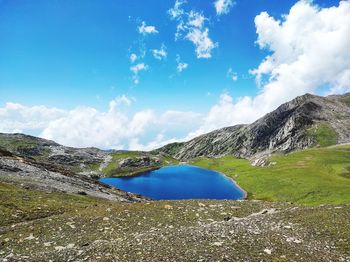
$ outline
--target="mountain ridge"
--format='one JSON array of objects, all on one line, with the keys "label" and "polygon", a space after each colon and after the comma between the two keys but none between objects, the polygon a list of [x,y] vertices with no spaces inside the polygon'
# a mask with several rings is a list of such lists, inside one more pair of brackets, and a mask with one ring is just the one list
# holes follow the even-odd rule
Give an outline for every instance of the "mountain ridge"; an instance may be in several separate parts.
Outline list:
[{"label": "mountain ridge", "polygon": [[343,95],[334,95],[325,97],[308,94],[303,95],[281,105],[275,110],[267,114],[261,118],[250,124],[242,125],[237,125],[223,128],[204,134],[186,142],[168,144],[154,151],[168,154],[180,160],[187,160],[193,158],[202,156],[211,157],[218,157],[226,155],[232,155],[241,158],[256,159],[277,152],[282,152],[286,153],[319,145],[321,146],[345,143],[350,143],[350,92]]}]

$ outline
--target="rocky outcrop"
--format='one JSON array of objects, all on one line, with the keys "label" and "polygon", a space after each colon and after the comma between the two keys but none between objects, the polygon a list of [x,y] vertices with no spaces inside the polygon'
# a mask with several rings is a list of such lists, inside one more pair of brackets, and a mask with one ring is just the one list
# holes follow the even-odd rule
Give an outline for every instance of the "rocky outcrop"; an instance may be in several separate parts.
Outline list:
[{"label": "rocky outcrop", "polygon": [[[254,159],[258,156],[265,156],[274,152],[290,152],[298,149],[302,149],[318,145],[318,133],[314,134],[310,133],[310,129],[315,126],[318,131],[317,125],[321,124],[335,133],[335,143],[350,143],[350,109],[349,102],[350,94],[346,94],[341,96],[334,96],[322,97],[309,94],[306,94],[280,106],[280,107],[249,125],[239,125],[220,129],[198,137],[187,142],[170,144],[163,147],[155,151],[166,153],[178,159],[185,160],[201,156],[216,157],[226,155],[233,155],[237,157],[248,158]],[[320,129],[320,135],[323,135]]]},{"label": "rocky outcrop", "polygon": [[139,156],[141,157],[127,158],[123,159],[119,161],[119,168],[138,168],[149,167],[159,165],[162,163],[159,158],[155,157],[147,156]]},{"label": "rocky outcrop", "polygon": [[60,192],[84,195],[107,199],[112,201],[125,202],[143,201],[143,198],[108,186],[87,176],[75,173],[70,170],[51,162],[43,162],[13,154],[11,153],[7,154],[6,151],[1,151],[0,160],[0,182],[10,183],[15,185],[19,185],[27,189],[49,192]]},{"label": "rocky outcrop", "polygon": [[32,136],[21,134],[0,134],[0,146],[6,149],[7,151],[25,158],[33,158],[40,161],[49,162],[60,165],[72,170],[82,172],[87,171],[91,171],[91,165],[97,165],[101,164],[110,157],[109,152],[95,148],[73,148],[64,146],[52,141]]}]

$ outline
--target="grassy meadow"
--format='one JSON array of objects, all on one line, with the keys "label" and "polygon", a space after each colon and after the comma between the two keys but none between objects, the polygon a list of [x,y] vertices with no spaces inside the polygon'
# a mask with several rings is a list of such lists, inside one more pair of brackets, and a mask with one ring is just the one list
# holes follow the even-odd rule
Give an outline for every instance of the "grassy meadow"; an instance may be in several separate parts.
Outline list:
[{"label": "grassy meadow", "polygon": [[248,199],[258,199],[272,201],[284,201],[309,205],[328,204],[337,204],[350,203],[350,146],[336,146],[338,147],[316,148],[296,152],[284,155],[275,155],[270,158],[270,165],[266,167],[253,167],[248,160],[235,158],[231,156],[219,158],[198,158],[191,161],[190,163],[198,166],[219,171],[233,178],[248,194]]}]

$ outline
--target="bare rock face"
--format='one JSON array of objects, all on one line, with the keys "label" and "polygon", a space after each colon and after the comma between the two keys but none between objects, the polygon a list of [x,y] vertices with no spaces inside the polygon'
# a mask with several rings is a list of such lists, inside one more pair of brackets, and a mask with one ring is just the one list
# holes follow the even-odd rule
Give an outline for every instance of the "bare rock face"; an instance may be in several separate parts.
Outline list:
[{"label": "bare rock face", "polygon": [[156,157],[146,156],[139,156],[141,157],[132,158],[128,158],[122,159],[119,163],[119,167],[122,168],[137,168],[148,167],[158,165],[162,164],[161,163],[160,159]]},{"label": "bare rock face", "polygon": [[174,143],[165,146],[155,151],[166,153],[178,159],[185,160],[200,156],[215,157],[226,155],[233,155],[237,157],[248,158],[257,160],[258,155],[265,156],[274,152],[290,152],[298,149],[302,149],[319,145],[321,139],[332,139],[331,144],[350,143],[350,93],[340,96],[333,96],[323,97],[307,94],[296,98],[289,102],[282,105],[272,112],[259,119],[253,123],[248,125],[238,125],[220,129],[198,137],[183,143]]},{"label": "bare rock face", "polygon": [[13,154],[4,150],[0,150],[0,182],[10,183],[24,188],[48,192],[61,192],[75,194],[86,195],[118,202],[134,202],[145,201],[142,197],[116,189],[115,189],[87,176],[75,173],[70,170],[63,167],[52,162],[41,162],[34,159]]},{"label": "bare rock face", "polygon": [[96,178],[102,176],[100,169],[101,165],[106,166],[112,158],[108,152],[95,148],[75,148],[63,146],[51,141],[35,137],[22,134],[0,134],[0,182],[11,183],[26,188],[49,192],[62,192],[97,197],[119,202],[126,202],[145,201],[142,197],[113,188],[99,182]]},{"label": "bare rock face", "polygon": [[75,148],[63,146],[52,141],[32,136],[21,134],[0,134],[0,146],[7,150],[7,151],[25,158],[34,158],[37,160],[54,163],[57,165],[61,165],[75,170],[80,167],[83,170],[91,165],[97,165],[103,162],[109,155],[107,152],[96,148]]}]

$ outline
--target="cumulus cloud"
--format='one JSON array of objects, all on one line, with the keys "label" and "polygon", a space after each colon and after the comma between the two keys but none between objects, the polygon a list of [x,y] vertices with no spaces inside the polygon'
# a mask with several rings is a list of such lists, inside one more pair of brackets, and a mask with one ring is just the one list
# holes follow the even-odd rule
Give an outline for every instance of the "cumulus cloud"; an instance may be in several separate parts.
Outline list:
[{"label": "cumulus cloud", "polygon": [[208,36],[209,29],[207,27],[203,30],[202,30],[198,28],[193,28],[191,31],[190,30],[186,36],[187,40],[188,39],[196,46],[196,50],[197,58],[210,58],[212,49],[216,47],[217,46]]},{"label": "cumulus cloud", "polygon": [[152,49],[151,51],[155,59],[161,60],[167,57],[167,53],[166,48],[164,44],[163,43],[160,49]]},{"label": "cumulus cloud", "polygon": [[228,93],[223,93],[220,97],[219,102],[211,108],[205,116],[203,121],[199,128],[194,131],[189,133],[185,140],[188,140],[205,133],[221,128],[238,124],[244,124],[249,123],[261,116],[261,113],[252,106],[252,102],[253,102],[251,97],[240,97],[237,101],[233,101],[232,97]]},{"label": "cumulus cloud", "polygon": [[176,56],[177,68],[177,72],[180,73],[186,69],[187,69],[188,65],[187,63],[181,62],[181,59],[179,55]]},{"label": "cumulus cloud", "polygon": [[[285,102],[307,92],[315,93],[328,86],[327,93],[342,93],[350,90],[350,1],[339,1],[339,6],[327,8],[321,8],[309,1],[299,1],[293,6],[288,14],[284,15],[282,20],[277,20],[265,12],[258,15],[255,19],[255,23],[258,37],[257,42],[258,46],[269,51],[269,55],[263,60],[257,68],[251,71],[260,85],[259,93],[255,97],[247,96],[234,99],[227,93],[222,94],[218,102],[204,115],[188,112],[169,111],[158,114],[152,110],[148,109],[131,114],[126,113],[121,109],[130,107],[134,100],[126,96],[120,96],[110,102],[106,111],[101,111],[91,107],[80,107],[69,110],[39,106],[30,107],[15,103],[8,103],[0,109],[0,131],[5,132],[39,132],[43,137],[55,140],[65,145],[78,146],[95,146],[103,148],[151,149],[172,141],[187,139],[223,127],[243,123],[250,123]],[[147,65],[140,63],[129,68],[137,78],[140,71],[147,70]],[[175,18],[184,16],[180,3],[177,8],[172,14]],[[198,21],[193,23],[193,29],[201,24],[203,30],[206,19],[202,22],[197,16]],[[176,63],[181,64],[179,55]],[[180,72],[187,66],[182,65]],[[186,34],[190,32],[180,31]]]},{"label": "cumulus cloud", "polygon": [[22,105],[17,103],[12,103],[10,102],[5,104],[4,108],[0,108],[0,132],[8,132],[12,133],[17,132],[22,132],[25,130],[29,130],[35,133],[35,131],[44,128],[51,121],[65,115],[66,111],[61,109],[55,108],[49,108],[45,106],[34,106],[30,107]]},{"label": "cumulus cloud", "polygon": [[336,92],[341,93],[350,90],[349,82],[350,56],[350,1],[340,1],[338,7],[320,8],[311,2],[306,0],[297,2],[291,9],[288,15],[285,15],[283,21],[276,20],[265,12],[256,17],[255,21],[258,38],[257,42],[260,48],[268,49],[271,53],[252,73],[256,76],[258,81],[263,87],[263,93],[258,97],[275,106],[280,103],[306,92],[317,92],[318,88],[324,86],[330,86],[330,92]]},{"label": "cumulus cloud", "polygon": [[159,33],[156,28],[157,27],[153,26],[146,25],[146,23],[144,20],[138,28],[140,34],[144,35],[151,34],[155,34]]},{"label": "cumulus cloud", "polygon": [[16,103],[7,103],[4,107],[0,108],[0,132],[5,132],[9,133],[20,132],[36,135],[44,138],[53,140],[64,145],[79,147],[88,147],[93,146],[106,149],[110,148],[117,149],[153,149],[172,141],[178,141],[180,137],[185,137],[186,134],[198,127],[202,120],[201,114],[190,112],[185,112],[169,110],[158,114],[153,110],[149,109],[138,111],[132,114],[127,113],[136,100],[131,97],[121,95],[110,101],[106,111],[100,111],[95,108],[86,106],[82,106],[67,110],[42,106],[36,106],[30,107]]},{"label": "cumulus cloud", "polygon": [[203,14],[196,12],[192,10],[188,13],[188,25],[191,26],[198,28],[202,28],[204,24],[205,20],[207,20],[207,18],[205,18]]},{"label": "cumulus cloud", "polygon": [[171,18],[171,19],[175,19],[179,18],[184,15],[185,12],[184,11],[181,6],[187,2],[184,0],[176,0],[173,8],[169,9],[168,12],[168,13]]},{"label": "cumulus cloud", "polygon": [[214,4],[217,15],[219,15],[228,14],[230,10],[234,3],[234,1],[232,0],[216,0]]},{"label": "cumulus cloud", "polygon": [[191,10],[187,12],[183,9],[183,5],[187,2],[178,0],[175,3],[174,7],[167,11],[171,19],[177,22],[175,37],[176,40],[181,39],[179,38],[188,40],[194,44],[197,58],[211,58],[212,50],[219,45],[209,37],[209,29],[204,25],[208,19],[202,13]]},{"label": "cumulus cloud", "polygon": [[148,66],[147,65],[143,63],[140,63],[130,67],[130,71],[134,72],[133,73],[133,77],[132,78],[134,82],[135,85],[139,83],[139,72],[142,71],[146,71],[148,70]]},{"label": "cumulus cloud", "polygon": [[141,134],[147,126],[153,124],[149,117],[150,113],[148,110],[137,112],[131,118],[120,109],[124,106],[129,107],[135,99],[122,95],[110,101],[106,112],[102,112],[92,107],[78,107],[71,110],[66,110],[63,115],[49,121],[46,124],[42,129],[40,136],[44,138],[54,140],[62,144],[77,147],[84,147],[93,146],[103,148],[114,148],[123,149],[125,146],[125,141]]},{"label": "cumulus cloud", "polygon": [[200,128],[190,134],[188,138],[222,127],[243,123],[250,123],[279,106],[281,104],[306,93],[318,93],[326,87],[329,87],[325,94],[343,93],[350,90],[350,1],[340,1],[338,6],[327,8],[321,8],[307,0],[297,2],[283,18],[280,22],[264,11],[255,18],[256,29],[258,36],[257,44],[260,48],[267,49],[270,53],[257,68],[250,72],[255,75],[260,88],[259,94],[254,97],[242,97],[235,101],[227,94],[222,95],[218,104],[212,107]]},{"label": "cumulus cloud", "polygon": [[129,145],[130,150],[148,151],[159,148],[165,145],[170,143],[179,142],[179,140],[175,138],[167,139],[165,138],[163,134],[161,134],[161,133],[157,135],[155,139],[150,142],[149,142],[146,144],[140,143],[138,138],[130,139],[128,147]]},{"label": "cumulus cloud", "polygon": [[186,112],[169,110],[163,113],[154,120],[153,125],[157,127],[159,133],[152,139],[142,144],[137,137],[129,140],[129,148],[133,150],[144,150],[146,151],[158,148],[167,144],[182,141],[187,139],[187,134],[191,131],[195,130],[200,124],[203,120],[203,116],[201,114],[193,112]]}]

